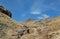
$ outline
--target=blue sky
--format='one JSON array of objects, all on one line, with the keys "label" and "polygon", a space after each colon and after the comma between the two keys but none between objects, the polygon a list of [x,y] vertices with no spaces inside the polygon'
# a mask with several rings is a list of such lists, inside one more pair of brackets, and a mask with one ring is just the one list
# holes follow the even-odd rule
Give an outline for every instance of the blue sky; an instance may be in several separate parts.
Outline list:
[{"label": "blue sky", "polygon": [[12,18],[17,21],[20,22],[25,21],[27,19],[32,18],[38,20],[46,18],[52,18],[50,17],[60,16],[60,0],[0,0],[0,4],[4,6],[6,8],[12,12],[13,16]]}]

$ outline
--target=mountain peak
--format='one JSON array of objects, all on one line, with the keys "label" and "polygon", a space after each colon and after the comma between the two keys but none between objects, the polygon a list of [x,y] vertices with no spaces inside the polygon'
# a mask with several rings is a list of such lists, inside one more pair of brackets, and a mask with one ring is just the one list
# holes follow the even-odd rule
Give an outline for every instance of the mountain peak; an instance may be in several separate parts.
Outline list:
[{"label": "mountain peak", "polygon": [[35,19],[30,18],[26,20],[26,22],[33,21],[35,21]]}]

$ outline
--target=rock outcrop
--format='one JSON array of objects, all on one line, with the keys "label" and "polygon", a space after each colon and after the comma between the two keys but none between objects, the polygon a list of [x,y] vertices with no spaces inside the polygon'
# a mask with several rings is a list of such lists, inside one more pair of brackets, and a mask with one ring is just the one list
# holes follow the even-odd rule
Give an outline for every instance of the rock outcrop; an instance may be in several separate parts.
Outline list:
[{"label": "rock outcrop", "polygon": [[5,9],[1,4],[0,6],[0,12],[1,12],[9,16],[10,17],[12,17],[12,14],[9,10]]},{"label": "rock outcrop", "polygon": [[[0,39],[60,39],[60,17],[50,18],[39,21],[37,21],[30,19],[22,23],[17,22],[11,18],[10,19],[11,16],[10,17],[11,14],[12,13],[8,13],[2,12],[5,10],[4,7],[0,6],[1,7],[0,10]],[[9,14],[10,14],[10,15],[6,15]],[[2,11],[1,9],[2,7]]]}]

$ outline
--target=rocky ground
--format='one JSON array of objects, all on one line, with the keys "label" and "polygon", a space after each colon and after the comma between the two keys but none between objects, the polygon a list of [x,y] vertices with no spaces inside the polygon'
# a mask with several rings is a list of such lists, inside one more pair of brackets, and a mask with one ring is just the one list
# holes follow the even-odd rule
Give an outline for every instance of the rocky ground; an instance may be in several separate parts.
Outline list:
[{"label": "rocky ground", "polygon": [[27,21],[20,23],[17,22],[13,20],[8,16],[0,12],[0,39],[60,39],[60,17],[51,18],[40,20],[42,21],[36,21],[32,19],[28,19]]},{"label": "rocky ground", "polygon": [[0,39],[60,39],[60,17],[50,18],[45,19],[38,21],[33,20],[35,19],[29,19],[24,22],[21,23],[17,22],[10,17],[6,15],[1,12],[0,13]]}]

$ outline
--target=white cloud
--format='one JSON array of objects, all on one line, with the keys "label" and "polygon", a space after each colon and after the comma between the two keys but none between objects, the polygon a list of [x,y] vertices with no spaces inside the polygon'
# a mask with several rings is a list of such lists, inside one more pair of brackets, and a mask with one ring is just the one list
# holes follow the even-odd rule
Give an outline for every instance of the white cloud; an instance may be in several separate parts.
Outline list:
[{"label": "white cloud", "polygon": [[45,18],[46,18],[50,17],[46,14],[43,14],[41,15]]},{"label": "white cloud", "polygon": [[39,21],[41,19],[49,18],[50,16],[46,14],[40,14],[42,15],[38,17]]},{"label": "white cloud", "polygon": [[[51,2],[48,3],[50,4],[44,4],[45,1],[46,3],[46,0],[35,0],[33,3],[33,4],[30,9],[30,10],[32,13],[30,14],[38,14],[44,12],[48,10],[51,10],[60,11],[60,8],[59,10],[58,6],[60,2],[59,1],[55,2],[57,1]],[[52,1],[53,0],[51,0],[51,1]],[[47,1],[47,2],[48,2],[49,1]]]},{"label": "white cloud", "polygon": [[35,12],[31,12],[31,14],[41,14],[41,12],[39,12],[33,11]]},{"label": "white cloud", "polygon": [[27,14],[22,14],[21,17],[25,17],[26,15]]},{"label": "white cloud", "polygon": [[38,2],[34,1],[33,5],[32,5],[30,10],[31,14],[41,14],[41,9],[40,11],[38,4],[39,6]]},{"label": "white cloud", "polygon": [[44,18],[41,16],[37,18],[39,19],[39,20]]}]

